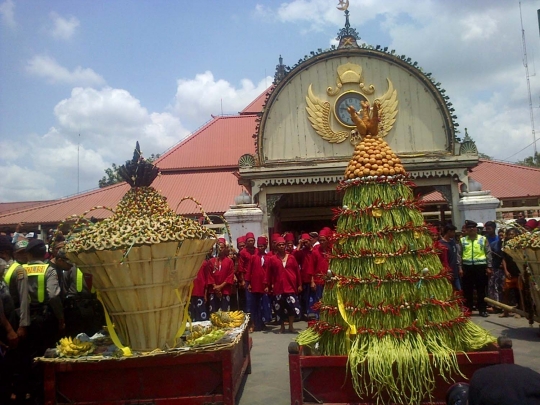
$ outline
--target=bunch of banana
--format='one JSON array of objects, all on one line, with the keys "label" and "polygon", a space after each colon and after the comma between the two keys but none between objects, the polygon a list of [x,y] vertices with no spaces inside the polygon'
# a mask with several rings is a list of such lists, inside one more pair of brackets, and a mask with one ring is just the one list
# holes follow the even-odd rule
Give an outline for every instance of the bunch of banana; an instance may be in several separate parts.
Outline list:
[{"label": "bunch of banana", "polygon": [[245,314],[241,311],[235,311],[229,312],[219,311],[211,314],[211,323],[216,326],[223,328],[232,328],[241,326],[245,320]]},{"label": "bunch of banana", "polygon": [[211,326],[193,325],[189,335],[186,337],[186,341],[188,344],[201,337],[214,331],[218,329],[216,326],[212,325]]},{"label": "bunch of banana", "polygon": [[225,335],[225,331],[220,329],[214,329],[214,330],[197,338],[192,340],[188,339],[186,342],[187,345],[190,346],[194,347],[213,343],[219,340]]},{"label": "bunch of banana", "polygon": [[91,342],[83,342],[76,338],[74,340],[70,337],[64,337],[58,342],[57,347],[57,351],[60,357],[78,357],[87,355],[93,352],[95,348],[94,344]]}]

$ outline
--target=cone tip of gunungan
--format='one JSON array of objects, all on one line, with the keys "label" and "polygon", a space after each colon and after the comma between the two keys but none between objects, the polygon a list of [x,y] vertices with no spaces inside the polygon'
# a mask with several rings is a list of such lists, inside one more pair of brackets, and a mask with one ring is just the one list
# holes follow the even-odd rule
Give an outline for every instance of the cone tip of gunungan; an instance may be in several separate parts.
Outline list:
[{"label": "cone tip of gunungan", "polygon": [[352,157],[344,174],[345,180],[365,177],[382,176],[391,176],[406,173],[401,161],[386,142],[379,136],[366,135],[356,146]]}]

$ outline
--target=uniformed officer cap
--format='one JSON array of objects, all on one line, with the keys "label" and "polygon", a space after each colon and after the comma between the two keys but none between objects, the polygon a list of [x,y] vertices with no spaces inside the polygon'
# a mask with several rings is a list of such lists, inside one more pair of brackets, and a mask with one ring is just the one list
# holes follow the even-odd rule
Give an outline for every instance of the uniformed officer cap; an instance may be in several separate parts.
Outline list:
[{"label": "uniformed officer cap", "polygon": [[465,223],[465,227],[469,229],[470,228],[475,228],[479,225],[474,221],[470,220],[466,220]]},{"label": "uniformed officer cap", "polygon": [[0,251],[5,251],[12,252],[13,250],[13,246],[11,242],[11,238],[6,235],[0,235]]},{"label": "uniformed officer cap", "polygon": [[25,250],[27,252],[29,252],[35,254],[42,254],[46,253],[45,241],[38,239],[32,239],[28,244]]},{"label": "uniformed officer cap", "polygon": [[17,252],[22,251],[20,250],[25,250],[28,245],[28,241],[25,239],[24,239],[16,242],[14,246],[14,251]]}]

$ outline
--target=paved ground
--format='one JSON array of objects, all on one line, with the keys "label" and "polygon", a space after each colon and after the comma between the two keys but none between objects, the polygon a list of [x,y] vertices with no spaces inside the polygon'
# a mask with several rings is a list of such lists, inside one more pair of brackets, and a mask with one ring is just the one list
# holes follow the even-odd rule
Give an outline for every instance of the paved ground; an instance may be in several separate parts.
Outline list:
[{"label": "paved ground", "polygon": [[[251,354],[252,362],[252,373],[248,377],[238,397],[238,405],[290,405],[290,399],[288,365],[288,353],[287,349],[290,342],[294,340],[295,335],[287,334],[282,335],[275,333],[278,327],[270,327],[269,331],[252,333],[253,345]],[[533,327],[529,327],[527,319],[500,318],[496,315],[491,315],[487,318],[482,318],[478,316],[472,316],[473,321],[487,329],[495,336],[505,336],[512,339],[515,359],[516,364],[528,367],[540,372],[540,330],[537,322]],[[294,326],[303,331],[307,326],[305,322],[298,322]]]}]

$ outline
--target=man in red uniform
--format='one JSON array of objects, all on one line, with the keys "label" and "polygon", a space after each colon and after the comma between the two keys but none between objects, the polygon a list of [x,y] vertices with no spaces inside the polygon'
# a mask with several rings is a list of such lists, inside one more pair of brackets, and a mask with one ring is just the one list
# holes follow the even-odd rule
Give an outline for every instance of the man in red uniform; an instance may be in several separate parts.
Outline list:
[{"label": "man in red uniform", "polygon": [[189,308],[192,321],[205,321],[209,319],[207,306],[208,298],[208,283],[210,268],[209,256],[203,262],[199,270],[196,278],[193,282],[193,288],[191,297],[190,308]]},{"label": "man in red uniform", "polygon": [[257,252],[251,257],[245,279],[248,292],[251,294],[251,307],[250,311],[251,317],[251,321],[254,327],[254,331],[262,331],[265,327],[265,322],[270,321],[269,316],[270,309],[268,299],[263,302],[264,297],[269,290],[265,283],[269,259],[266,253],[266,249],[268,245],[268,239],[264,236],[257,237]]},{"label": "man in red uniform", "polygon": [[267,253],[268,256],[271,256],[275,254],[277,250],[276,245],[276,241],[281,235],[278,233],[274,233],[271,238],[271,244],[270,249]]},{"label": "man in red uniform", "polygon": [[234,279],[234,263],[229,257],[229,248],[225,245],[219,252],[217,257],[210,259],[208,282],[210,293],[210,298],[209,313],[216,312],[220,309],[223,311],[230,311],[230,297],[231,289]]},{"label": "man in red uniform", "polygon": [[[315,261],[316,265],[314,279],[316,286],[314,303],[319,302],[322,298],[327,272],[329,268],[329,262],[327,257],[331,250],[329,239],[333,232],[328,228],[324,228],[319,232],[319,236],[318,238],[319,244],[313,248],[313,254],[315,257]],[[317,317],[318,319],[318,311],[314,311]]]},{"label": "man in red uniform", "polygon": [[284,323],[286,318],[288,318],[290,332],[295,334],[294,324],[295,318],[300,316],[300,305],[298,295],[302,290],[302,285],[299,266],[293,255],[286,252],[284,238],[280,237],[276,242],[277,251],[275,256],[271,259],[267,273],[267,279],[266,284],[275,296],[274,307],[276,313],[277,319],[281,326],[279,333],[283,333],[285,329]]},{"label": "man in red uniform", "polygon": [[255,237],[252,232],[248,232],[245,236],[245,240],[246,244],[244,248],[239,252],[238,259],[238,266],[237,275],[239,287],[245,290],[244,312],[249,313],[251,308],[251,293],[245,289],[245,280],[244,280],[251,258],[256,252],[255,243]]},{"label": "man in red uniform", "polygon": [[240,252],[245,246],[245,236],[241,236],[237,238],[237,251]]},{"label": "man in red uniform", "polygon": [[284,237],[286,244],[286,249],[288,253],[291,253],[295,251],[296,250],[296,246],[294,245],[295,239],[293,234],[289,232],[287,233],[286,233]]},{"label": "man in red uniform", "polygon": [[302,314],[303,318],[307,318],[308,314],[315,314],[311,307],[315,302],[316,285],[314,280],[315,270],[317,266],[316,258],[313,254],[311,243],[311,239],[309,234],[302,234],[298,248],[293,254],[300,267],[300,270],[302,282],[302,292],[301,296]]}]

